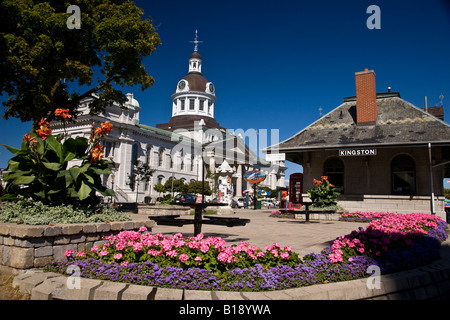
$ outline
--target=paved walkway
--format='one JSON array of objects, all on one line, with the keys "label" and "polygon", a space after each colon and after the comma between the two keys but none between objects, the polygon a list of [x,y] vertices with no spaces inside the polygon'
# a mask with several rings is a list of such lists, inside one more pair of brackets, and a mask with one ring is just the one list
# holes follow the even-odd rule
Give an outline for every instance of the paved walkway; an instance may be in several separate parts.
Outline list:
[{"label": "paved walkway", "polygon": [[[277,218],[269,217],[271,210],[234,209],[236,213],[220,215],[224,217],[236,217],[252,220],[244,226],[230,227],[218,225],[202,225],[202,232],[206,237],[211,236],[220,237],[227,242],[228,245],[236,244],[242,241],[249,242],[250,244],[263,249],[266,245],[270,245],[277,241],[281,246],[290,245],[301,257],[312,252],[319,252],[324,248],[331,244],[338,236],[345,235],[361,227],[365,227],[368,223],[357,223],[323,220],[312,220],[308,223],[301,219],[295,219]],[[180,232],[185,236],[192,236],[195,228],[192,224],[181,227],[173,226],[157,225],[153,228],[152,233],[161,233],[165,235],[170,236]],[[182,216],[179,218],[193,219],[193,216]]]}]

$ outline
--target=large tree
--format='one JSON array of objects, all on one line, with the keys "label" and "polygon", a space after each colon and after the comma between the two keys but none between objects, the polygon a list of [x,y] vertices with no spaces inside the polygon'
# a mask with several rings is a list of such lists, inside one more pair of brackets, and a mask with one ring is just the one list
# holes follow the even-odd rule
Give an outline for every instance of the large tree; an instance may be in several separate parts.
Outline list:
[{"label": "large tree", "polygon": [[[143,91],[154,83],[154,79],[149,75],[142,64],[143,58],[151,54],[161,42],[150,20],[143,18],[143,10],[128,0],[73,0],[69,1],[53,0],[48,1],[30,0],[1,0],[0,5],[0,92],[9,98],[3,103],[6,109],[3,118],[16,117],[24,121],[34,121],[35,124],[43,117],[51,121],[56,108],[69,109],[71,114],[76,116],[76,108],[81,100],[94,94],[98,97],[90,106],[91,114],[101,111],[113,102],[124,103],[127,99],[119,88],[126,86],[140,85]],[[76,5],[80,10],[80,28],[70,28],[75,12],[67,9],[71,5]]]}]

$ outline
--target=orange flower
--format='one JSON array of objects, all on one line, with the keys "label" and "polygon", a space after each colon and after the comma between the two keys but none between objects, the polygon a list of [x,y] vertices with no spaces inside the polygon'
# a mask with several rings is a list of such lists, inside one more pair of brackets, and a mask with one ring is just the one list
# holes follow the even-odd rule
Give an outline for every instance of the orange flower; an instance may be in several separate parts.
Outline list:
[{"label": "orange flower", "polygon": [[44,141],[52,131],[52,130],[48,128],[49,122],[45,121],[44,122],[44,118],[41,118],[41,120],[39,124],[40,128],[41,129],[36,130],[36,133],[41,137]]},{"label": "orange flower", "polygon": [[96,144],[93,149],[90,153],[90,155],[92,162],[95,162],[101,159],[104,155],[103,151],[102,150],[103,146],[100,144]]},{"label": "orange flower", "polygon": [[103,135],[105,136],[109,134],[112,130],[112,124],[108,121],[104,122],[106,123],[101,123],[101,127]]},{"label": "orange flower", "polygon": [[325,182],[328,178],[328,176],[323,176],[321,177]]},{"label": "orange flower", "polygon": [[69,113],[69,109],[56,109],[55,112],[55,116],[58,116],[63,118],[63,119],[67,118],[71,118],[72,117]]}]

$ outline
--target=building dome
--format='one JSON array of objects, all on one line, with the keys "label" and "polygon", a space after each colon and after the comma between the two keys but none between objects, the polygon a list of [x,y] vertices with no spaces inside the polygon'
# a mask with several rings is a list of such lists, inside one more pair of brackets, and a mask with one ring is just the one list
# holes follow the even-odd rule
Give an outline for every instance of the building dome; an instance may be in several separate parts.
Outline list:
[{"label": "building dome", "polygon": [[139,103],[138,102],[134,97],[133,93],[127,93],[126,95],[127,97],[127,101],[128,99],[127,104],[128,104],[136,108],[139,108],[140,109]]},{"label": "building dome", "polygon": [[201,60],[201,57],[199,53],[197,52],[199,51],[195,51],[191,54],[190,59],[197,59]]},{"label": "building dome", "polygon": [[206,92],[208,81],[201,73],[195,72],[191,72],[181,79],[188,81],[187,82],[189,87],[189,91]]}]

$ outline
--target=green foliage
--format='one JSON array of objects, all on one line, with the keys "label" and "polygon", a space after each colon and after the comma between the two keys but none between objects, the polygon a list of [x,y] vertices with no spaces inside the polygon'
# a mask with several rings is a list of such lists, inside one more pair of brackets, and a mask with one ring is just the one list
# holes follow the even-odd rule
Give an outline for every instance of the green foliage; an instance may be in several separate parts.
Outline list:
[{"label": "green foliage", "polygon": [[[198,194],[202,194],[202,181],[191,181],[188,185],[187,193]],[[207,195],[211,195],[212,193],[209,183],[205,182],[204,185],[204,194]]]},{"label": "green foliage", "polygon": [[[67,139],[61,144],[62,134],[56,138],[50,134],[45,139],[31,135],[25,135],[20,149],[3,145],[13,153],[13,158],[9,159],[7,171],[3,177],[6,184],[5,190],[6,194],[1,198],[10,200],[14,199],[19,195],[37,201],[41,201],[45,204],[83,206],[99,204],[99,200],[95,193],[98,192],[104,196],[115,196],[114,192],[101,184],[101,175],[111,173],[109,166],[112,162],[101,159],[93,161],[90,155],[93,146],[87,138],[80,137]],[[68,163],[72,160],[78,160],[79,164],[68,168]]]},{"label": "green foliage", "polygon": [[[95,93],[99,97],[89,106],[92,113],[98,113],[113,102],[125,103],[127,97],[117,87],[140,85],[143,90],[151,86],[154,81],[142,64],[143,58],[150,55],[161,42],[150,20],[142,19],[143,11],[134,2],[126,0],[104,0],[88,1],[84,0],[64,1],[52,1],[30,0],[26,1],[4,0],[0,2],[0,47],[0,91],[10,97],[3,105],[7,108],[3,117],[18,117],[23,121],[39,121],[42,117],[46,118],[54,109],[63,107],[70,109],[70,114],[75,114],[75,110],[81,100]],[[66,13],[68,5],[78,5],[81,13],[81,29],[71,29],[67,28],[67,20],[73,13]],[[74,84],[72,91],[70,84]]]},{"label": "green foliage", "polygon": [[176,179],[171,179],[173,178],[169,179],[165,182],[164,186],[167,192],[172,192],[172,186],[173,188],[173,192],[178,193],[187,193],[188,191],[188,187],[183,181]]},{"label": "green foliage", "polygon": [[61,206],[46,205],[39,201],[26,200],[19,196],[19,200],[15,202],[3,202],[0,212],[0,222],[13,223],[22,223],[32,225],[43,225],[61,223],[78,223],[114,221],[126,221],[131,219],[127,214],[118,211],[111,207],[104,205],[94,207],[90,206],[83,208],[75,208],[71,205],[59,205]]},{"label": "green foliage", "polygon": [[156,184],[155,184],[153,188],[154,190],[160,194],[165,192],[167,191],[165,187],[165,186],[160,183]]},{"label": "green foliage", "polygon": [[444,189],[444,193],[445,199],[450,199],[450,189]]},{"label": "green foliage", "polygon": [[313,179],[314,186],[315,187],[307,191],[309,197],[316,207],[325,207],[337,205],[337,196],[340,194],[336,190],[334,185],[331,184],[326,176],[322,176],[320,180]]},{"label": "green foliage", "polygon": [[141,162],[139,159],[134,162],[133,173],[134,174],[128,175],[130,180],[130,186],[131,190],[134,190],[137,182],[137,187],[139,188],[140,181],[141,182],[143,182],[148,183],[152,175],[156,170],[150,168],[149,164]]}]

